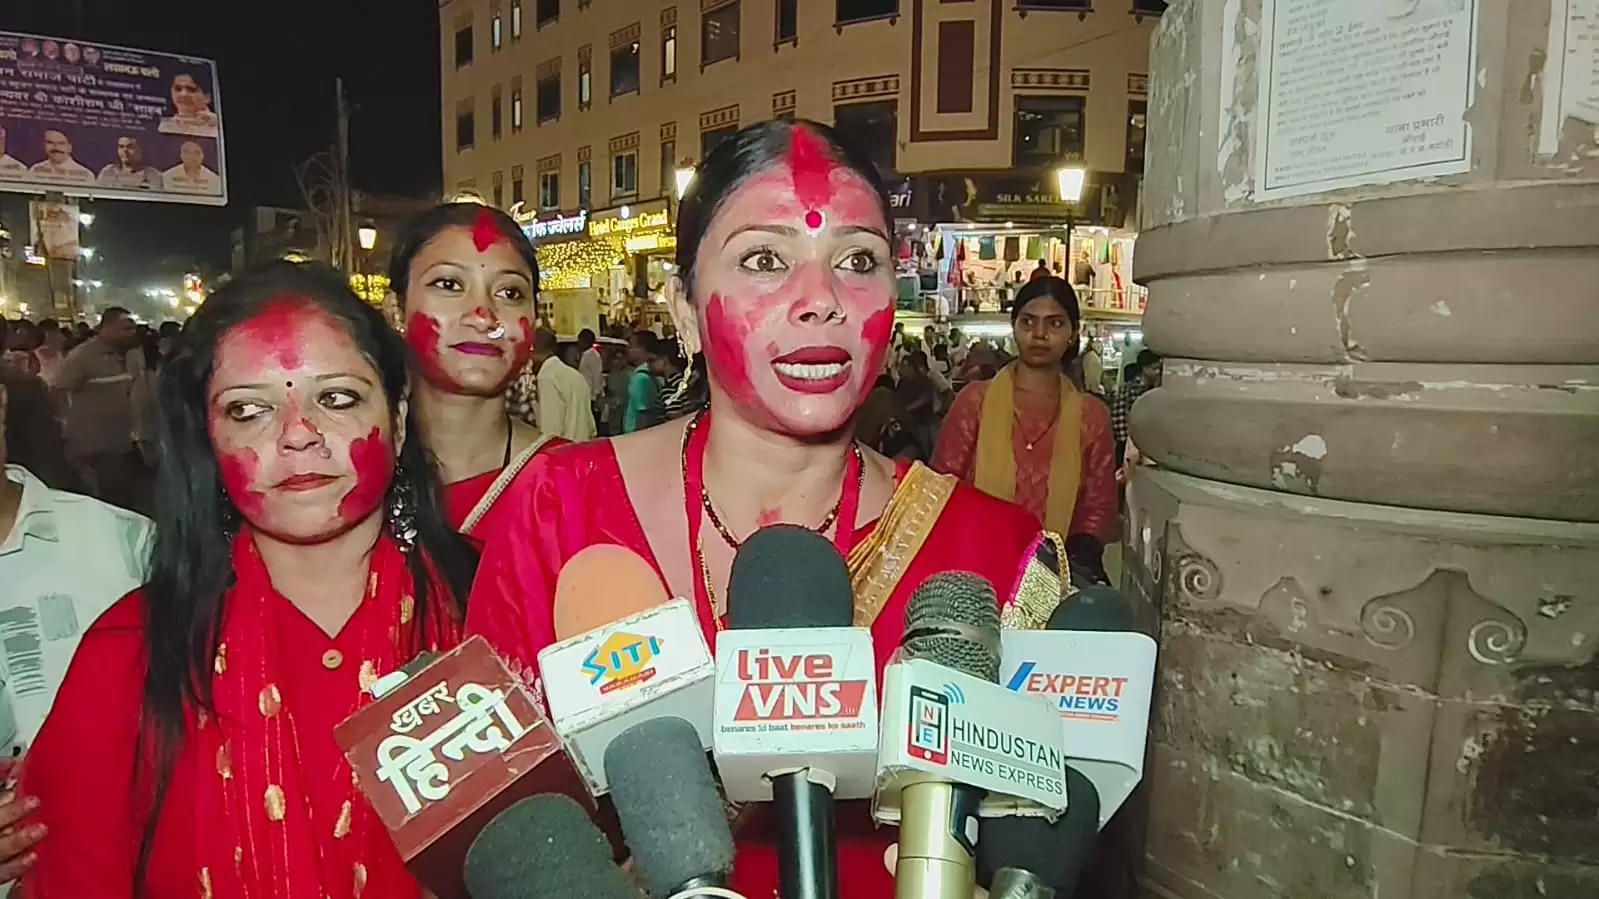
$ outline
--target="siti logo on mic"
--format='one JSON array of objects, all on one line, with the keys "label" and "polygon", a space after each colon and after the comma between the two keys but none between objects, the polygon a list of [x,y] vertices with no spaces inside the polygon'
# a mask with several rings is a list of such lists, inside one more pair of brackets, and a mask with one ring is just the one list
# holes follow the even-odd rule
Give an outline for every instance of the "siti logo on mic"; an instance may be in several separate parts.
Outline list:
[{"label": "siti logo on mic", "polygon": [[652,663],[660,653],[663,641],[655,636],[642,636],[620,631],[611,635],[587,654],[580,665],[591,686],[597,686],[601,694],[629,689],[650,681],[658,672]]},{"label": "siti logo on mic", "polygon": [[843,680],[838,677],[839,666],[831,652],[788,654],[761,649],[739,649],[736,655],[736,678],[744,685],[733,719],[740,722],[851,719],[859,718],[867,688],[866,680]]}]

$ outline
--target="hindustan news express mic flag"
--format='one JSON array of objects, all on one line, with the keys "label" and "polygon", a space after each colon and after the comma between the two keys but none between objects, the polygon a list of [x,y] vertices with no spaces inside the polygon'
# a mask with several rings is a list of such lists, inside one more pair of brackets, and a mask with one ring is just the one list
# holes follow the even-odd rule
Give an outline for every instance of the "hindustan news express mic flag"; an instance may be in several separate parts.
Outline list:
[{"label": "hindustan news express mic flag", "polygon": [[53,36],[0,31],[0,190],[37,194],[57,190],[73,196],[153,200],[221,206],[227,201],[220,94],[213,61]]}]

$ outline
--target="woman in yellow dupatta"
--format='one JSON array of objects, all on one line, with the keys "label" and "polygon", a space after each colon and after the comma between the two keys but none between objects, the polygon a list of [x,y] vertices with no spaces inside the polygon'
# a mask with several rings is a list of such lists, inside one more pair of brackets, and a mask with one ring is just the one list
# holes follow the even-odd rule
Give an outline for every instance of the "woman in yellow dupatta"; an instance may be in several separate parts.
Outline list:
[{"label": "woman in yellow dupatta", "polygon": [[969,384],[958,395],[944,423],[932,460],[933,469],[970,481],[986,493],[1019,504],[1037,516],[1047,530],[1064,535],[1073,558],[1090,558],[1097,570],[1099,549],[1113,530],[1118,507],[1112,432],[1107,408],[1097,399],[1083,395],[1064,375],[1064,366],[1077,351],[1081,310],[1073,287],[1061,278],[1035,279],[1020,290],[1010,313],[1020,357],[988,381]]}]

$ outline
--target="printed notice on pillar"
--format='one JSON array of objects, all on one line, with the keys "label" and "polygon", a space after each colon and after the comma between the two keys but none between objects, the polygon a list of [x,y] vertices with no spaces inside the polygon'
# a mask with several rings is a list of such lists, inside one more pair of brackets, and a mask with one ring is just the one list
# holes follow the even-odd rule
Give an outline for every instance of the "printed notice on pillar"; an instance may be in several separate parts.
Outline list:
[{"label": "printed notice on pillar", "polygon": [[1469,169],[1470,133],[1464,116],[1472,100],[1478,0],[1263,0],[1259,113],[1255,152],[1257,200],[1269,200],[1354,187],[1462,173]]},{"label": "printed notice on pillar", "polygon": [[1551,0],[1549,39],[1543,96],[1543,115],[1539,135],[1539,152],[1545,156],[1558,152],[1562,129],[1574,126],[1579,132],[1577,139],[1582,140],[1581,130],[1585,129],[1590,137],[1599,125],[1599,0]]}]

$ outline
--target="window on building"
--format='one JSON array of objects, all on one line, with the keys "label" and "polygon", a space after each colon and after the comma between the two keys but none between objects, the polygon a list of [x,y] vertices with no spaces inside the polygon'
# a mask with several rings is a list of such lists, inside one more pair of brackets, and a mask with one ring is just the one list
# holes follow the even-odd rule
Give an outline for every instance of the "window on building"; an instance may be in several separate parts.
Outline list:
[{"label": "window on building", "polygon": [[492,180],[492,205],[497,208],[503,208],[504,192],[504,171],[498,171],[493,173]]},{"label": "window on building", "polygon": [[662,80],[675,79],[677,71],[677,30],[675,24],[667,27],[663,30],[662,43]]},{"label": "window on building", "polygon": [[511,167],[511,202],[513,206],[524,201],[524,190],[523,169],[520,165]]},{"label": "window on building", "polygon": [[1080,97],[1054,96],[1026,96],[1017,98],[1013,161],[1016,167],[1049,167],[1065,162],[1082,161],[1084,157],[1084,99]]},{"label": "window on building", "polygon": [[502,137],[502,95],[500,85],[495,85],[491,92],[491,139],[498,140]]},{"label": "window on building", "polygon": [[544,172],[539,174],[539,205],[541,210],[546,211],[560,209],[559,172]]},{"label": "window on building", "polygon": [[459,27],[455,33],[455,65],[458,70],[472,64],[474,50],[472,28],[469,23]]},{"label": "window on building", "polygon": [[520,87],[514,87],[511,93],[511,129],[513,133],[520,132],[523,126],[523,99]]},{"label": "window on building", "polygon": [[856,146],[866,152],[876,166],[880,176],[886,178],[895,172],[897,139],[897,100],[890,100],[838,105],[834,109],[835,128],[851,137]]},{"label": "window on building", "polygon": [[455,121],[456,143],[457,153],[472,148],[475,142],[475,123],[473,103],[469,100],[458,104]]},{"label": "window on building", "polygon": [[637,196],[637,179],[638,157],[636,152],[628,152],[612,156],[612,179],[611,192],[613,202],[622,198]]},{"label": "window on building", "polygon": [[542,26],[551,22],[558,18],[560,4],[559,0],[536,0],[536,25]]},{"label": "window on building", "polygon": [[536,88],[536,97],[538,121],[542,123],[559,119],[561,112],[561,81],[559,73],[538,80]]},{"label": "window on building", "polygon": [[522,32],[522,4],[521,0],[511,0],[510,5],[510,23],[511,37],[513,41],[520,39]]},{"label": "window on building", "polygon": [[612,49],[610,56],[611,79],[610,96],[615,97],[630,93],[637,93],[640,88],[640,42],[634,40],[628,44]]},{"label": "window on building", "polygon": [[[836,0],[836,23],[843,24],[893,16],[898,14],[898,0]],[[1029,0],[1022,0],[1024,6]]]},{"label": "window on building", "polygon": [[776,27],[775,42],[779,44],[797,42],[797,28],[798,0],[777,0],[776,7]]},{"label": "window on building", "polygon": [[702,14],[702,67],[726,59],[738,57],[740,48],[739,41],[739,2],[734,1]]},{"label": "window on building", "polygon": [[1020,9],[1052,9],[1077,11],[1092,10],[1093,4],[1092,0],[1018,0],[1016,6]]},{"label": "window on building", "polygon": [[580,59],[578,77],[578,104],[580,110],[589,108],[592,102],[592,63],[585,59]]},{"label": "window on building", "polygon": [[501,49],[503,45],[502,17],[500,11],[496,8],[493,12],[491,19],[491,50],[496,51]]},{"label": "window on building", "polygon": [[676,188],[676,150],[675,139],[661,142],[660,167],[661,172],[660,183],[660,196],[675,196]]},{"label": "window on building", "polygon": [[1147,101],[1129,101],[1126,143],[1126,160],[1125,171],[1131,173],[1143,173],[1145,164],[1145,155]]},{"label": "window on building", "polygon": [[1167,0],[1133,0],[1133,13],[1141,15],[1162,15],[1168,6]]},{"label": "window on building", "polygon": [[728,126],[702,132],[701,139],[701,150],[700,157],[702,161],[724,141],[733,136],[738,130],[736,125]]},{"label": "window on building", "polygon": [[580,208],[588,209],[591,205],[592,194],[591,173],[591,162],[586,160],[579,163],[578,168],[578,204]]}]

